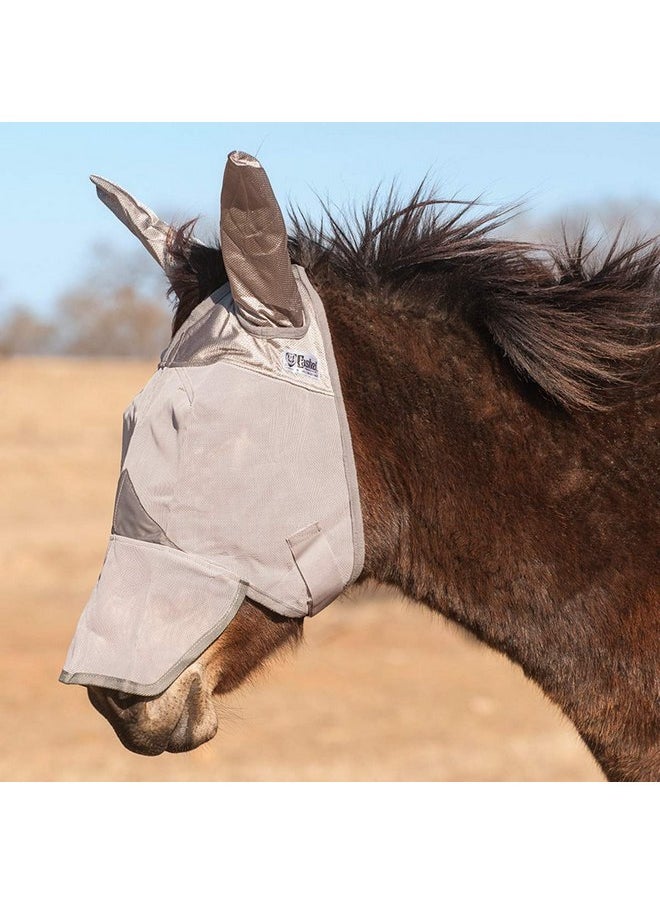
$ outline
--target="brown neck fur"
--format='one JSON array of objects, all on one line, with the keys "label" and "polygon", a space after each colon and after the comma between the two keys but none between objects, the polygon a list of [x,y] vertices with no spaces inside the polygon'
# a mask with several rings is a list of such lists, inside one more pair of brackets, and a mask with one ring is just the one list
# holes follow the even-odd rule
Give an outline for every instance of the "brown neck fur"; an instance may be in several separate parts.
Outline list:
[{"label": "brown neck fur", "polygon": [[523,384],[473,329],[458,317],[433,323],[385,309],[367,298],[343,299],[326,288],[323,292],[353,436],[365,522],[367,557],[364,574],[391,584],[462,625],[518,663],[571,718],[610,778],[660,778],[658,689],[658,609],[653,600],[654,557],[649,543],[655,535],[645,491],[658,478],[644,408],[633,403],[608,415],[569,415]]}]

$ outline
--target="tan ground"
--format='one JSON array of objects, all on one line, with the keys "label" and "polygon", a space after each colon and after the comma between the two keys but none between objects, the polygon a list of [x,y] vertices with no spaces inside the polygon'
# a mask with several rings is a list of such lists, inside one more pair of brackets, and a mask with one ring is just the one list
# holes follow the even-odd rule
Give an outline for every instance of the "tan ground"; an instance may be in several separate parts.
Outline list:
[{"label": "tan ground", "polygon": [[601,774],[572,727],[508,661],[469,639],[427,611],[382,592],[335,604],[307,625],[305,648],[272,668],[222,705],[221,730],[213,742],[190,754],[143,758],[124,751],[110,728],[90,706],[83,689],[59,685],[57,678],[75,623],[97,575],[104,554],[117,475],[121,411],[154,368],[137,363],[15,360],[0,363],[4,415],[0,423],[0,466],[2,470],[2,503],[0,507],[1,618],[0,641],[0,780],[601,780]]}]

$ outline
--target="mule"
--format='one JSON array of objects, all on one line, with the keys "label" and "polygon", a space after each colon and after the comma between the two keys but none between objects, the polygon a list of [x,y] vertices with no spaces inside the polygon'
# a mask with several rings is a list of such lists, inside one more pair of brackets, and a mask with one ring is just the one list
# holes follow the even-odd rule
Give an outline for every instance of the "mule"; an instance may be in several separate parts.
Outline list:
[{"label": "mule", "polygon": [[[597,263],[583,237],[555,249],[502,239],[497,231],[512,211],[480,212],[476,205],[439,202],[422,187],[404,204],[392,194],[381,203],[375,197],[360,214],[342,220],[327,210],[320,227],[294,212],[287,244],[292,263],[303,267],[324,303],[353,446],[364,528],[365,562],[358,581],[381,581],[458,624],[517,664],[571,720],[609,780],[660,779],[660,613],[657,595],[657,388],[657,326],[660,247],[644,240],[625,247],[618,239]],[[231,692],[280,649],[296,646],[302,635],[304,619],[277,614],[247,596],[221,635],[159,695],[147,698],[111,688],[89,686],[89,698],[129,749],[145,755],[189,750],[213,738],[218,726],[213,697]],[[166,230],[167,272],[175,305],[173,335],[228,277],[221,247],[204,246],[192,237],[194,222]]]}]

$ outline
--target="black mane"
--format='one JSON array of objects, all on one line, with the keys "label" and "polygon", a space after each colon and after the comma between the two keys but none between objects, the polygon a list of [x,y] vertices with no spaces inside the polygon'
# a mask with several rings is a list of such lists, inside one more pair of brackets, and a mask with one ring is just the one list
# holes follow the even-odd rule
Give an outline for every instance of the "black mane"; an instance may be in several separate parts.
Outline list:
[{"label": "black mane", "polygon": [[[318,287],[345,285],[402,306],[416,316],[428,317],[450,304],[487,333],[519,373],[536,383],[551,398],[568,409],[605,410],[636,395],[655,392],[660,259],[660,244],[642,239],[625,247],[617,238],[596,264],[593,246],[587,248],[584,231],[574,242],[554,248],[500,238],[493,233],[513,216],[515,207],[482,213],[476,204],[437,200],[429,196],[422,184],[407,203],[401,203],[392,190],[382,202],[376,192],[361,210],[339,218],[326,207],[322,221],[316,225],[299,211],[292,212],[289,248],[293,262],[303,266]],[[227,279],[221,254],[192,240],[194,220],[171,232],[169,240],[171,292],[177,296],[173,327],[176,332],[194,307]]]}]

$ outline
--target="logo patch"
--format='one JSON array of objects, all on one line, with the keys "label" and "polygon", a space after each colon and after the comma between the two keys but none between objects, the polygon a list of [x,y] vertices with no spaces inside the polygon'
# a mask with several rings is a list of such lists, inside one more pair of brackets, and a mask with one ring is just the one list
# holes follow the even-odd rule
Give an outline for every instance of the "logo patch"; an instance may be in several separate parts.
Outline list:
[{"label": "logo patch", "polygon": [[282,367],[285,372],[302,375],[316,379],[320,377],[319,370],[318,360],[313,354],[297,352],[287,349],[282,352]]}]

